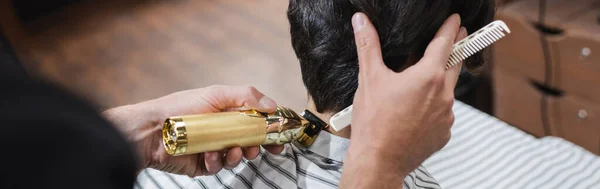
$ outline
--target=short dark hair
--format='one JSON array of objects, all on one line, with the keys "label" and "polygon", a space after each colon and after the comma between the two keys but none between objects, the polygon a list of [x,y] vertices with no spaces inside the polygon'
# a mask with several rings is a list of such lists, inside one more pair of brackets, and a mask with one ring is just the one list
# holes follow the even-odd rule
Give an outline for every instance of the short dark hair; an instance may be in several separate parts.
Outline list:
[{"label": "short dark hair", "polygon": [[[299,60],[301,67],[303,81],[316,106],[318,112],[337,112],[352,104],[354,94],[358,86],[358,62],[351,20],[354,13],[359,12],[365,13],[377,29],[380,39],[384,61],[388,68],[397,71],[403,66],[410,55],[421,57],[425,49],[445,20],[453,13],[457,13],[461,16],[462,24],[470,34],[492,21],[495,5],[495,0],[290,0],[287,15],[289,20],[292,45]],[[472,70],[483,64],[480,53],[467,60],[464,66]]]}]

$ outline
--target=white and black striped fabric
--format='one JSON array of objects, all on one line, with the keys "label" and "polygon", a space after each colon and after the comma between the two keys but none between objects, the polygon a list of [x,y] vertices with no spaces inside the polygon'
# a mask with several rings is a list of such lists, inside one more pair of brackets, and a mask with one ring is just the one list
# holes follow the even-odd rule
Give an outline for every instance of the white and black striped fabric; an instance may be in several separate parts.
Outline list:
[{"label": "white and black striped fabric", "polygon": [[[326,132],[322,132],[309,149],[299,148],[295,145],[287,144],[282,154],[274,155],[266,152],[262,148],[259,157],[251,161],[243,160],[241,164],[232,170],[223,170],[216,175],[191,178],[184,176],[171,174],[151,169],[145,169],[139,175],[134,187],[146,189],[161,188],[197,188],[202,189],[211,188],[223,188],[227,189],[248,188],[284,189],[293,188],[316,188],[320,189],[337,188],[340,180],[344,157],[349,143],[348,139],[335,136]],[[404,179],[404,189],[414,189],[418,188],[431,189],[439,188],[437,182],[427,171],[424,167],[420,167]]]},{"label": "white and black striped fabric", "polygon": [[594,189],[600,189],[600,158],[578,146],[560,138],[554,137],[536,138],[495,118],[481,112],[469,106],[457,101],[454,107],[454,111],[456,119],[452,132],[452,137],[449,143],[440,151],[423,163],[444,189],[470,189],[474,188],[491,189],[504,189],[508,188],[523,189],[583,189],[587,188]]},{"label": "white and black striped fabric", "polygon": [[[456,119],[450,142],[440,151],[424,162],[433,177],[432,179],[422,166],[405,179],[405,188],[437,188],[436,179],[441,187],[447,189],[467,189],[476,188],[495,189],[516,188],[573,189],[586,188],[600,189],[600,158],[578,146],[559,138],[553,137],[535,138],[497,119],[460,102],[456,101],[454,108]],[[327,147],[317,150],[322,156],[287,145],[283,155],[272,155],[264,152],[254,161],[246,161],[231,171],[222,171],[216,176],[191,179],[185,176],[173,175],[150,169],[144,170],[139,176],[134,188],[332,188],[336,188],[340,178],[341,164],[347,143],[335,136],[325,134],[318,137],[321,144],[313,145],[318,146],[328,143]]]}]

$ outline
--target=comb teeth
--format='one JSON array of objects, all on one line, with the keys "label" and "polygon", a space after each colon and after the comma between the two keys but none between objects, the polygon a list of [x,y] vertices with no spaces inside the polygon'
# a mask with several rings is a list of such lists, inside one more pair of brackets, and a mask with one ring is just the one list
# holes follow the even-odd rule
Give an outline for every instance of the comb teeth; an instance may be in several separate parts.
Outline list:
[{"label": "comb teeth", "polygon": [[510,31],[506,24],[502,21],[498,20],[491,23],[472,34],[454,45],[453,50],[448,61],[446,65],[446,70],[456,65],[465,60],[469,57],[485,48],[495,42],[502,38],[507,34],[504,33],[510,33]]},{"label": "comb teeth", "polygon": [[[498,20],[491,23],[460,41],[453,46],[453,50],[446,65],[446,70],[454,66],[455,66],[469,57],[485,48],[500,39],[504,37],[506,33],[510,33],[510,31],[506,24],[502,21]],[[352,121],[352,113],[353,105],[352,105],[337,113],[330,119],[329,124],[335,131],[339,131],[344,128],[350,125]]]}]

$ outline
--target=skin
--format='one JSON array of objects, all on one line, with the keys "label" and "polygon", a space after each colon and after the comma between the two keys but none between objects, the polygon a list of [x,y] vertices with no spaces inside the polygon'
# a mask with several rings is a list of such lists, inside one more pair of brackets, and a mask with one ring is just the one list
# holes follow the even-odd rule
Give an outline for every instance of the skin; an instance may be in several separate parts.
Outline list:
[{"label": "skin", "polygon": [[[453,43],[467,36],[466,30],[460,27],[460,17],[456,14],[451,16],[440,29],[429,45],[423,57],[418,62],[399,73],[392,72],[384,65],[377,32],[364,13],[357,13],[352,18],[359,60],[359,85],[354,101],[353,121],[350,146],[346,156],[344,171],[342,175],[340,188],[396,188],[403,185],[403,181],[406,175],[418,167],[424,160],[447,144],[451,136],[450,129],[454,121],[452,110],[454,99],[454,91],[460,71],[460,65],[446,71],[445,66],[451,52]],[[390,83],[399,83],[391,86]],[[390,144],[395,145],[391,149]]]}]

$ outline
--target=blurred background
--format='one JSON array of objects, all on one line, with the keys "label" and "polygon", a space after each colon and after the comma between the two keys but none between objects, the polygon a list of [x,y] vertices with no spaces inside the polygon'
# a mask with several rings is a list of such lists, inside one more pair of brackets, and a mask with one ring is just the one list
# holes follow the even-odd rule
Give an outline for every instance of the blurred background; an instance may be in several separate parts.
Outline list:
[{"label": "blurred background", "polygon": [[4,19],[3,23],[12,24],[10,37],[28,68],[93,101],[102,109],[148,100],[182,90],[198,88],[216,84],[231,85],[252,85],[281,104],[296,109],[304,109],[306,94],[301,79],[300,69],[289,39],[289,28],[286,15],[287,1],[269,0],[240,1],[236,0],[116,0],[112,1],[84,0],[63,0],[47,1],[31,0],[3,1],[2,7],[10,7],[10,10],[0,10],[4,17],[13,17],[13,19]]},{"label": "blurred background", "polygon": [[[100,110],[156,98],[173,92],[216,84],[237,85],[252,85],[281,104],[301,111],[306,105],[306,94],[301,79],[300,69],[290,43],[286,13],[288,1],[276,0],[113,0],[56,0],[52,1],[28,0],[0,0],[1,27],[29,71],[58,84],[95,103]],[[513,33],[497,43],[488,51],[489,57],[485,71],[477,77],[464,72],[456,90],[457,99],[496,117],[537,137],[558,136],[573,142],[596,154],[600,152],[600,0],[498,0],[497,18],[507,22]]]}]

